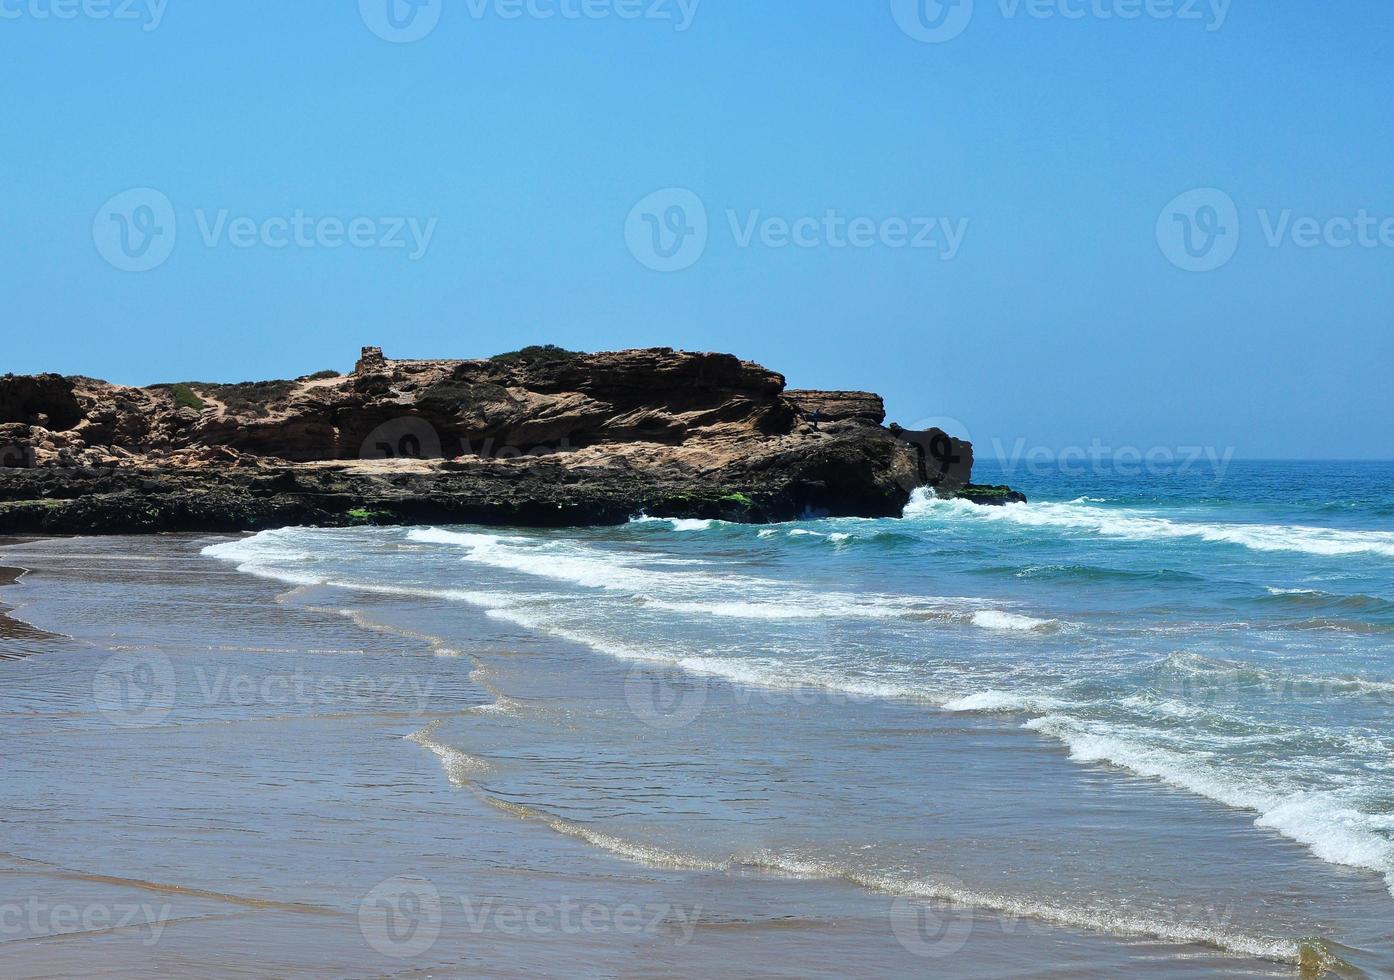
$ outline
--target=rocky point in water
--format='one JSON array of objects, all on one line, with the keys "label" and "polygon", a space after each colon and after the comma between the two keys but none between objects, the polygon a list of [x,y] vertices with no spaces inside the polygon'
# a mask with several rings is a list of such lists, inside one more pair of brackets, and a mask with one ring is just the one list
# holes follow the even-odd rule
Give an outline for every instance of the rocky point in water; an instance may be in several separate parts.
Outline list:
[{"label": "rocky point in water", "polygon": [[352,374],[325,372],[293,380],[222,384],[193,382],[136,388],[56,374],[0,377],[0,532],[131,532],[167,530],[250,530],[289,525],[333,526],[447,522],[549,526],[612,524],[640,514],[769,523],[809,516],[896,517],[918,486],[985,504],[1025,501],[1015,490],[971,485],[972,445],[943,432],[885,427],[882,398],[865,392],[788,390],[782,375],[727,354],[681,352],[665,348],[587,354],[539,346],[485,360],[392,360],[367,347]]}]

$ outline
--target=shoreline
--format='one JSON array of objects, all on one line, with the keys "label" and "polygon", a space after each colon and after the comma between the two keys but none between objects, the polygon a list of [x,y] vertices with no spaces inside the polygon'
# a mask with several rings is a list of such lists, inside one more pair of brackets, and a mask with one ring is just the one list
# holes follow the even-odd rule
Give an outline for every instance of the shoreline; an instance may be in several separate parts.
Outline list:
[{"label": "shoreline", "polygon": [[[926,890],[924,887],[904,889],[899,892],[883,888],[878,890],[886,899],[875,898],[878,889],[864,881],[848,880],[839,884],[837,876],[820,872],[813,868],[781,868],[774,864],[763,870],[755,866],[696,869],[685,871],[670,866],[666,872],[661,861],[657,864],[642,863],[648,874],[679,874],[692,877],[689,884],[682,886],[709,895],[728,892],[733,879],[740,880],[747,874],[771,874],[778,880],[791,880],[797,891],[809,890],[811,894],[842,894],[842,888],[852,888],[862,896],[855,900],[848,895],[838,900],[842,909],[864,906],[883,909],[876,914],[884,918],[882,925],[895,925],[893,905],[891,918],[886,918],[883,903],[887,899],[900,902],[910,899],[936,903],[946,922],[959,921],[972,923],[968,930],[977,929],[978,942],[969,942],[961,954],[970,961],[991,962],[994,956],[1004,955],[1004,951],[996,948],[999,944],[1011,949],[1023,941],[1029,949],[1038,941],[1063,942],[1083,950],[1092,950],[1091,956],[1102,955],[1102,949],[1113,950],[1105,957],[1124,956],[1123,962],[1132,962],[1126,953],[1129,946],[1141,942],[1144,947],[1171,957],[1185,950],[1194,950],[1186,955],[1204,957],[1215,956],[1217,964],[1237,965],[1246,961],[1242,956],[1237,961],[1234,954],[1214,952],[1217,947],[1205,942],[1195,945],[1185,944],[1175,933],[1168,939],[1157,931],[1109,931],[1108,924],[1116,926],[1122,924],[1100,913],[1093,921],[1052,921],[1049,916],[1036,916],[1019,905],[1004,903],[996,913],[986,906],[964,902],[964,893],[955,894],[953,887]],[[411,724],[412,728],[393,726],[398,739],[415,742],[418,750],[423,748],[428,751],[420,753],[453,790],[469,779],[456,780],[450,765],[468,765],[468,759],[444,742],[435,742],[430,711]],[[416,626],[394,627],[390,618],[384,619],[374,615],[398,608],[396,604],[386,603],[379,608],[364,605],[361,596],[347,604],[357,611],[348,620],[357,632],[364,636],[401,634],[397,637],[404,642],[425,644],[432,648],[450,643],[450,636],[429,635]],[[489,675],[482,691],[489,699],[487,703],[517,703],[520,696],[525,703],[532,704],[539,694],[495,686],[499,669],[516,661],[518,655],[505,646],[497,646],[490,660],[480,660],[467,653],[475,662],[475,669],[469,671],[471,683],[477,683],[476,673],[486,671]],[[276,604],[304,588],[252,578],[225,567],[222,571],[253,594],[271,594]],[[587,840],[588,835],[576,833],[550,825],[547,819],[530,816],[523,822],[548,826],[547,834],[584,843],[588,854],[613,850],[614,840]],[[306,602],[304,608],[332,611],[345,605],[344,599],[352,595],[352,589],[333,588],[328,593],[342,597],[330,603]],[[508,808],[486,801],[486,809],[502,817],[498,832],[508,835],[510,826],[516,826],[517,820],[508,820]],[[1036,923],[1024,933],[1015,933],[1003,923],[1014,922],[1017,916],[1025,916],[1024,921]],[[887,940],[900,950],[894,935],[887,933],[874,949],[874,958],[888,955],[884,945]],[[609,859],[618,860],[623,865],[632,862],[641,853],[622,849],[619,853],[612,853]],[[485,710],[482,702],[469,709],[472,714],[483,711],[478,717],[489,717],[497,712]],[[208,575],[221,580],[217,563],[209,561]],[[419,617],[412,604],[399,610],[399,615]],[[191,556],[196,553],[181,545],[169,553]],[[680,948],[673,951],[676,964],[686,963]],[[907,962],[922,968],[927,961],[912,956]],[[300,607],[302,597],[295,597],[288,608]],[[549,696],[543,690],[539,704],[549,703]],[[30,539],[29,544],[49,544],[48,540]],[[101,550],[102,542],[93,538],[94,550]],[[1280,955],[1277,960],[1291,963],[1291,959]],[[988,946],[975,950],[975,945],[986,942]],[[1063,754],[1056,748],[1050,753],[1057,756]],[[653,852],[642,852],[644,857],[653,857]],[[58,543],[72,540],[57,538]],[[768,927],[752,926],[761,931]],[[514,818],[524,815],[515,811]],[[702,935],[700,924],[696,935]],[[811,934],[804,939],[812,940]],[[614,668],[606,667],[608,673]]]},{"label": "shoreline", "polygon": [[[17,585],[31,571],[27,567],[0,564],[0,660],[19,660],[38,652],[32,645],[41,641],[56,639],[57,635],[41,629],[21,619],[10,615],[20,607],[12,606],[4,601],[6,594],[3,590]],[[0,548],[35,543],[40,539],[30,538],[11,539],[0,537]],[[0,551],[1,559],[4,551]]]}]

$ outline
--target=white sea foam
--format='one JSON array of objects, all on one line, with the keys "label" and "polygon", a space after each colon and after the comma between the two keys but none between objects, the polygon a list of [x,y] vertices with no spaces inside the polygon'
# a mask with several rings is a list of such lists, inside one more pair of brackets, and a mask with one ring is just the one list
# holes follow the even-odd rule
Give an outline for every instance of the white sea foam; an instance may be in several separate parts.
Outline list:
[{"label": "white sea foam", "polygon": [[757,531],[757,537],[765,540],[782,536],[789,538],[798,539],[814,538],[822,539],[834,544],[841,544],[854,539],[856,535],[846,532],[826,532],[805,528],[765,528]]},{"label": "white sea foam", "polygon": [[436,722],[419,731],[407,736],[408,740],[417,743],[432,752],[439,760],[450,782],[457,787],[468,785],[472,777],[489,770],[490,766],[485,760],[470,755],[444,743],[437,741],[434,736],[439,723]]},{"label": "white sea foam", "polygon": [[1218,660],[1191,653],[1169,655],[1162,663],[1163,668],[1186,677],[1193,677],[1205,682],[1242,684],[1246,682],[1273,690],[1285,692],[1300,692],[1305,690],[1327,694],[1385,695],[1394,694],[1394,681],[1355,676],[1303,674],[1269,668],[1255,664]]},{"label": "white sea foam", "polygon": [[987,690],[947,701],[941,706],[948,711],[966,713],[1026,713],[1057,710],[1065,706],[1065,702],[1058,699],[1027,693],[996,690]]},{"label": "white sea foam", "polygon": [[[831,619],[932,619],[967,623],[984,629],[1020,631],[1052,626],[1055,622],[983,607],[985,599],[967,598],[861,595],[804,590],[775,580],[730,573],[715,575],[678,569],[643,567],[656,563],[657,556],[606,550],[562,542],[531,542],[527,540],[430,528],[409,531],[410,541],[456,545],[466,548],[466,560],[585,587],[632,593],[651,608],[683,613],[766,620]],[[691,598],[700,595],[728,596],[735,591],[744,598]]]},{"label": "white sea foam", "polygon": [[791,662],[775,657],[732,657],[709,654],[701,655],[651,644],[638,645],[593,631],[562,625],[543,607],[520,606],[514,608],[490,610],[491,617],[543,632],[562,640],[578,644],[622,661],[665,665],[678,668],[690,674],[714,678],[734,684],[788,691],[815,688],[857,698],[912,700],[936,706],[958,695],[931,689],[922,683],[905,683],[873,677],[859,677],[842,670]]},{"label": "white sea foam", "polygon": [[1317,791],[1267,784],[1257,776],[1224,771],[1199,753],[1178,751],[1146,744],[1141,737],[1102,724],[1085,722],[1067,715],[1052,715],[1028,721],[1024,726],[1063,741],[1076,761],[1109,763],[1217,801],[1229,807],[1258,812],[1257,824],[1305,845],[1323,861],[1383,873],[1394,894],[1394,842],[1383,834],[1383,818],[1361,812],[1334,791]]},{"label": "white sea foam", "polygon": [[1045,620],[997,610],[980,610],[972,615],[973,625],[986,629],[1021,632],[1036,630],[1054,624],[1053,620]]},{"label": "white sea foam", "polygon": [[468,549],[463,557],[476,563],[591,588],[624,591],[638,594],[671,592],[688,593],[694,590],[723,590],[742,587],[780,585],[774,581],[739,575],[709,575],[705,573],[668,569],[675,564],[680,567],[689,563],[666,561],[663,570],[644,568],[644,564],[658,564],[666,557],[599,549],[580,544],[512,538],[430,528],[409,530],[407,538],[413,542],[455,545]]},{"label": "white sea foam", "polygon": [[872,891],[913,899],[947,902],[961,908],[1030,919],[1067,928],[1091,930],[1117,936],[1146,938],[1174,943],[1205,945],[1227,951],[1274,961],[1321,968],[1328,965],[1329,957],[1319,945],[1197,924],[1171,921],[1160,910],[1155,916],[1043,901],[971,888],[954,879],[913,878],[863,870],[820,859],[766,851],[715,860],[629,840],[506,801],[489,798],[489,802],[509,812],[545,823],[557,832],[587,842],[621,858],[655,868],[723,871],[744,868],[773,872],[799,879],[844,881]]},{"label": "white sea foam", "polygon": [[300,586],[326,586],[376,594],[393,595],[460,601],[485,608],[500,608],[517,603],[518,597],[503,592],[476,590],[443,589],[405,584],[392,584],[356,579],[328,569],[318,574],[300,569],[299,565],[312,561],[314,556],[306,552],[296,550],[289,544],[288,531],[265,531],[251,537],[206,547],[200,552],[206,556],[237,563],[237,571],[253,576]]},{"label": "white sea foam", "polygon": [[1111,538],[1148,541],[1186,539],[1238,545],[1255,551],[1294,552],[1325,556],[1368,554],[1394,557],[1394,532],[1340,530],[1298,525],[1271,525],[1177,521],[1136,511],[1127,512],[1066,503],[1010,504],[998,507],[983,507],[959,499],[940,500],[927,491],[917,490],[903,513],[907,519],[938,518],[946,517],[1005,522],[1031,527],[1048,527],[1087,531]]},{"label": "white sea foam", "polygon": [[722,617],[776,620],[824,619],[872,619],[876,620],[919,619],[969,620],[984,600],[971,598],[935,597],[912,598],[908,597],[789,591],[753,598],[725,600],[679,600],[645,599],[645,606],[676,612],[709,615]]},{"label": "white sea foam", "polygon": [[698,532],[708,530],[717,522],[710,519],[695,519],[651,517],[645,515],[631,519],[630,524],[666,524],[674,530],[681,532]]}]

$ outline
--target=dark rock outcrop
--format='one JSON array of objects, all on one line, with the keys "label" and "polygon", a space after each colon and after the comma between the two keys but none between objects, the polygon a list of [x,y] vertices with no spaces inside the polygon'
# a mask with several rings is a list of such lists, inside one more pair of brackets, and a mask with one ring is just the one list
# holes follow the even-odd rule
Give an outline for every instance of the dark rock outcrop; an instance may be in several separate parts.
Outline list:
[{"label": "dark rock outcrop", "polygon": [[[180,383],[138,389],[58,375],[0,377],[0,533],[255,529],[273,526],[456,521],[493,524],[568,525],[615,523],[639,513],[771,522],[809,515],[890,516],[899,515],[913,489],[937,481],[922,447],[881,426],[885,411],[879,396],[856,392],[786,392],[783,376],[732,356],[657,349],[587,354],[539,346],[488,360],[395,361],[368,347],[351,376],[327,372],[293,380],[237,384]],[[971,462],[971,446],[935,432],[933,446],[951,445]]]}]

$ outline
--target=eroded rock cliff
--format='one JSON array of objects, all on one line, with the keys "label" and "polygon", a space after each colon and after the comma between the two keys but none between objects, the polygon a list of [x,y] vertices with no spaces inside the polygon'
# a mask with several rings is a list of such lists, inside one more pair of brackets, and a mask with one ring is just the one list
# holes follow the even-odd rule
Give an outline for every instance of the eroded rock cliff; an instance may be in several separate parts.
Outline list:
[{"label": "eroded rock cliff", "polygon": [[[0,531],[232,530],[282,525],[449,521],[554,525],[612,523],[640,513],[769,522],[809,515],[898,516],[913,489],[927,483],[970,496],[971,446],[941,433],[917,434],[883,428],[884,407],[879,396],[858,392],[786,391],[782,375],[730,355],[651,349],[582,355],[544,346],[484,360],[392,361],[368,347],[351,375],[326,372],[289,381],[224,384],[190,382],[133,389],[87,378],[52,375],[0,377]],[[968,469],[926,465],[926,452],[967,460]]]}]

